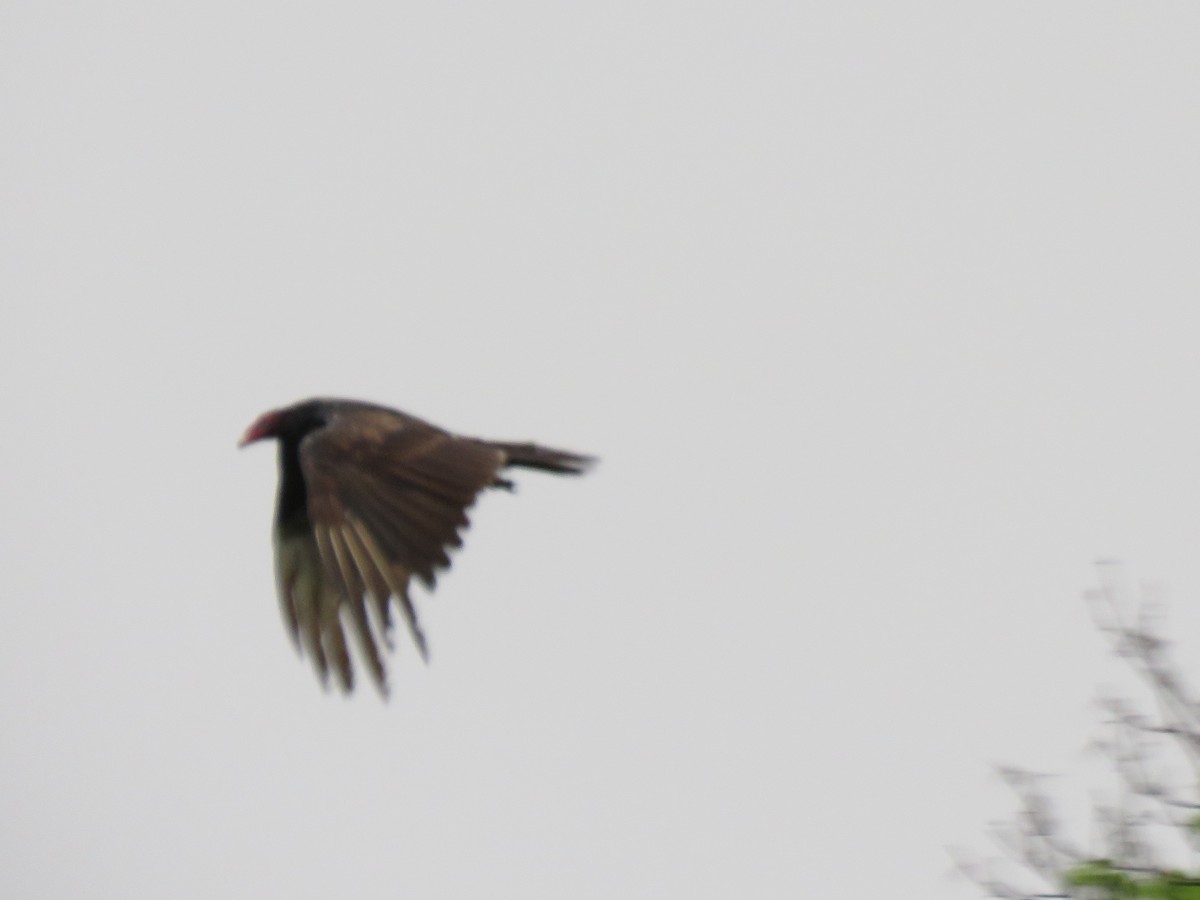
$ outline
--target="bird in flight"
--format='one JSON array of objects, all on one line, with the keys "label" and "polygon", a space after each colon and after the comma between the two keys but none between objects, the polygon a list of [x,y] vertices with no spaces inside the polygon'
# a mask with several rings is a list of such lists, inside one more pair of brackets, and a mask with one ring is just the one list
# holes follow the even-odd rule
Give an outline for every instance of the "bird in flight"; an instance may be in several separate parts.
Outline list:
[{"label": "bird in flight", "polygon": [[274,532],[277,587],[286,625],[299,651],[310,657],[324,685],[331,669],[343,691],[353,690],[354,671],[344,629],[348,628],[358,648],[358,656],[383,694],[388,692],[383,650],[391,647],[392,601],[396,604],[423,658],[428,657],[427,644],[407,589],[414,576],[428,589],[434,588],[437,571],[450,565],[447,548],[461,546],[460,530],[469,524],[466,511],[485,487],[512,489],[514,484],[500,474],[510,467],[531,468],[558,474],[581,475],[595,461],[590,457],[526,443],[497,442],[457,436],[418,418],[381,406],[352,400],[312,399],[262,414],[248,429],[238,446],[273,438],[279,442],[280,475]]}]

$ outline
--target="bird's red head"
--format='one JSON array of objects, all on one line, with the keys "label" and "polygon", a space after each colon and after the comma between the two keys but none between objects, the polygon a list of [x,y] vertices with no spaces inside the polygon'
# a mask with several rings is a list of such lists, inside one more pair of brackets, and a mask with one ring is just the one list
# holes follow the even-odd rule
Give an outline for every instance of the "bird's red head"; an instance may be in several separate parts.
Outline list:
[{"label": "bird's red head", "polygon": [[277,438],[287,442],[297,442],[311,431],[326,424],[332,414],[330,409],[337,401],[312,399],[287,407],[269,411],[261,415],[247,430],[238,445],[243,447],[250,443],[269,438]]},{"label": "bird's red head", "polygon": [[256,419],[252,425],[248,428],[239,442],[238,446],[243,447],[257,441],[278,436],[281,422],[281,411],[274,410],[263,414]]}]

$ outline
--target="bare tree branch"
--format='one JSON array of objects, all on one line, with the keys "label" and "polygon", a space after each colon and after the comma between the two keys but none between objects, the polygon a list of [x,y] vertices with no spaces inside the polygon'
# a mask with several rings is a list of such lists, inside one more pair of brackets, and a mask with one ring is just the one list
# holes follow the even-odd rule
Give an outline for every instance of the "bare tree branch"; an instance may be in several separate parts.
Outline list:
[{"label": "bare tree branch", "polygon": [[[1149,589],[1131,590],[1117,565],[1099,563],[1099,586],[1085,593],[1094,620],[1116,657],[1124,661],[1149,691],[1153,714],[1121,696],[1103,695],[1096,700],[1106,725],[1089,747],[1109,760],[1116,782],[1108,801],[1094,803],[1092,848],[1085,851],[1067,836],[1045,786],[1047,776],[1015,767],[999,767],[997,771],[1019,804],[1012,822],[990,829],[991,839],[1004,858],[983,862],[953,852],[956,869],[990,896],[1012,900],[1040,898],[1104,898],[1157,896],[1196,896],[1200,880],[1182,874],[1168,862],[1183,856],[1195,870],[1200,839],[1200,801],[1196,792],[1200,777],[1200,707],[1169,655],[1169,646],[1156,627],[1162,617],[1157,596]],[[1047,890],[1034,893],[1020,888],[1016,877],[999,873],[1002,865],[1036,878]],[[1171,775],[1181,761],[1190,775],[1179,780]]]}]

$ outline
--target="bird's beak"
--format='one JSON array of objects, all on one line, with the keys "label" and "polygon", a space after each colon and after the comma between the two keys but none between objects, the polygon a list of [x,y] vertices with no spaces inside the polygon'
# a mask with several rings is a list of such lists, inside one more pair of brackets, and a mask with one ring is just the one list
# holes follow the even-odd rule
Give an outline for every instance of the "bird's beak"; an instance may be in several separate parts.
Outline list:
[{"label": "bird's beak", "polygon": [[278,437],[280,431],[282,411],[272,410],[259,416],[245,432],[238,444],[239,449],[259,440]]},{"label": "bird's beak", "polygon": [[249,444],[265,438],[273,436],[272,427],[274,423],[274,417],[269,414],[260,417],[248,428],[238,443],[238,448],[243,448]]}]

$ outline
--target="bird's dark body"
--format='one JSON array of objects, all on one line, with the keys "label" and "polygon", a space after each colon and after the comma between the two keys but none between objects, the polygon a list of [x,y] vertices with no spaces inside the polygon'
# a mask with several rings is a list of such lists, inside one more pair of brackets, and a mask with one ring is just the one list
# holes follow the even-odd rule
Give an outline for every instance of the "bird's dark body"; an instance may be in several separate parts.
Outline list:
[{"label": "bird's dark body", "polygon": [[[276,527],[291,530],[311,530],[307,507],[307,491],[300,461],[300,444],[308,434],[325,426],[331,417],[329,409],[335,404],[349,411],[355,408],[370,409],[371,405],[356,401],[311,399],[277,412],[279,416],[276,435],[278,439],[280,476],[276,514]],[[405,414],[396,414],[408,419]]]},{"label": "bird's dark body", "polygon": [[279,528],[293,527],[310,528],[307,511],[307,494],[299,459],[299,439],[280,439],[279,444],[279,460],[280,476],[276,514],[276,523]]},{"label": "bird's dark body", "polygon": [[[279,441],[280,478],[276,512],[275,543],[280,597],[287,623],[299,647],[312,656],[323,682],[332,667],[344,689],[353,687],[353,670],[343,631],[343,619],[358,643],[361,657],[382,690],[386,688],[386,674],[378,644],[390,645],[390,600],[397,603],[420,650],[425,653],[425,641],[406,589],[413,576],[432,589],[437,571],[450,565],[445,549],[462,544],[458,532],[469,523],[465,511],[485,487],[512,487],[499,473],[507,467],[525,467],[562,474],[582,474],[592,462],[590,458],[529,443],[494,442],[456,436],[421,419],[377,405],[347,400],[315,399],[263,414],[247,432],[242,444],[271,437]],[[366,613],[369,600],[375,621]]]}]

